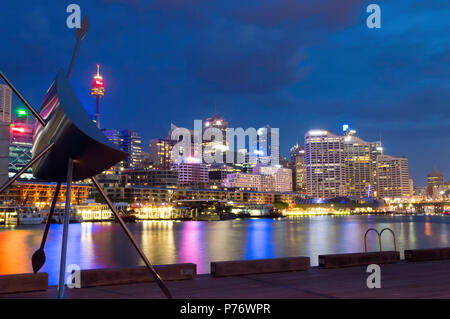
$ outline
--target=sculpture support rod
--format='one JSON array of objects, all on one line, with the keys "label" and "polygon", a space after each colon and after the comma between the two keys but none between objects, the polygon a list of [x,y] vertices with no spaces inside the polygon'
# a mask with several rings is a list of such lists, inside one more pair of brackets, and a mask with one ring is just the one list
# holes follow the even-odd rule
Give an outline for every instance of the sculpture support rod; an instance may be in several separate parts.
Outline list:
[{"label": "sculpture support rod", "polygon": [[42,126],[45,126],[46,124],[45,120],[40,116],[38,112],[30,105],[20,93],[4,75],[0,70],[0,76],[4,81],[18,97],[26,106],[34,116],[35,116]]},{"label": "sculpture support rod", "polygon": [[7,182],[0,188],[0,194],[2,193],[13,183],[24,173],[37,161],[47,153],[54,145],[54,143],[52,143],[45,148],[24,167]]},{"label": "sculpture support rod", "polygon": [[142,251],[132,235],[125,224],[123,220],[114,207],[109,199],[106,195],[101,187],[98,183],[94,176],[90,178],[99,192],[104,199],[111,210],[114,214],[118,221],[135,248],[138,252],[145,264],[152,274],[154,279],[167,297],[167,298],[172,299],[172,295],[165,284],[161,278],[155,270],[150,262],[147,258],[143,251]]},{"label": "sculpture support rod", "polygon": [[45,245],[51,221],[51,219],[53,216],[57,201],[61,186],[61,182],[58,182],[56,187],[51,205],[49,213],[47,217],[46,225],[43,236],[40,248],[43,249]]},{"label": "sculpture support rod", "polygon": [[63,235],[61,253],[60,268],[58,289],[57,294],[57,299],[62,299],[64,294],[65,277],[66,265],[66,259],[67,247],[68,235],[70,216],[71,190],[72,179],[73,169],[73,160],[69,157],[68,164],[67,180],[66,189],[66,198],[64,218],[63,225]]},{"label": "sculpture support rod", "polygon": [[71,63],[68,71],[67,78],[70,79],[74,64],[75,64],[76,57],[80,46],[81,40],[77,39],[76,45],[73,53]]}]

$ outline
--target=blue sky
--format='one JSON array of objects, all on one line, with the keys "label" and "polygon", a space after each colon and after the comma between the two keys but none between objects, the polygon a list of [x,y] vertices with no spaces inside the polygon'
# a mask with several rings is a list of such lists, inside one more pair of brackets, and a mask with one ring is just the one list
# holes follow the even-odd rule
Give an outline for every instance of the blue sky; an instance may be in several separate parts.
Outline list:
[{"label": "blue sky", "polygon": [[[149,139],[166,135],[172,121],[179,126],[192,127],[194,119],[204,119],[216,111],[234,127],[259,127],[267,124],[280,128],[281,149],[286,155],[290,146],[301,140],[307,130],[318,127],[338,133],[342,124],[350,123],[364,139],[372,141],[382,139],[387,154],[409,157],[411,175],[417,185],[424,185],[427,173],[436,168],[450,179],[450,3],[446,1],[405,0],[389,1],[325,0],[251,0],[247,1],[185,0],[105,0],[73,1],[9,1],[2,4],[0,27],[3,31],[0,47],[0,68],[34,105],[38,106],[59,68],[67,69],[74,45],[74,32],[65,26],[67,4],[77,3],[90,20],[90,30],[82,45],[72,79],[73,86],[88,111],[93,113],[94,101],[89,94],[89,87],[98,62],[101,66],[107,93],[101,104],[101,121],[104,128],[133,128],[142,135],[146,144]],[[365,9],[370,2],[381,6],[382,29],[367,29],[365,22],[368,15]]]}]

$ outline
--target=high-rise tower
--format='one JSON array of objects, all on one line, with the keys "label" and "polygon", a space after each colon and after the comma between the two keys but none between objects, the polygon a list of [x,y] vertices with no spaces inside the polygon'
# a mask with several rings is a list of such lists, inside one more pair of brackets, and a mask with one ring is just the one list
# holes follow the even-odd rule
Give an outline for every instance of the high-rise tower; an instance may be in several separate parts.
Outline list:
[{"label": "high-rise tower", "polygon": [[98,128],[100,128],[99,115],[99,104],[100,100],[104,95],[104,84],[102,76],[100,76],[99,71],[99,66],[97,63],[97,73],[93,78],[93,83],[91,87],[91,95],[95,97],[96,101],[96,108],[95,121]]}]

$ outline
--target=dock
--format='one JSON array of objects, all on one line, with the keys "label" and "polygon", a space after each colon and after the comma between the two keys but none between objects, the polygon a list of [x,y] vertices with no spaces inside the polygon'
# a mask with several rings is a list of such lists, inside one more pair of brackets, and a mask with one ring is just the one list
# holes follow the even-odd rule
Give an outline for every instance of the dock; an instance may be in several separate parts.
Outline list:
[{"label": "dock", "polygon": [[[222,277],[215,277],[211,274],[199,275],[191,280],[165,281],[176,299],[319,299],[333,299],[352,298],[375,299],[386,298],[390,299],[403,298],[450,298],[450,259],[433,261],[413,262],[403,261],[393,264],[381,264],[381,288],[375,288],[369,289],[366,284],[367,277],[371,274],[366,272],[366,266],[330,269],[312,267],[307,270],[286,272],[268,273]],[[66,289],[65,297],[69,299],[140,299],[144,298],[157,299],[165,299],[155,282],[92,287],[76,289]],[[8,294],[1,294],[0,298],[44,298],[54,299],[56,295],[56,286],[51,286],[45,291]]]}]

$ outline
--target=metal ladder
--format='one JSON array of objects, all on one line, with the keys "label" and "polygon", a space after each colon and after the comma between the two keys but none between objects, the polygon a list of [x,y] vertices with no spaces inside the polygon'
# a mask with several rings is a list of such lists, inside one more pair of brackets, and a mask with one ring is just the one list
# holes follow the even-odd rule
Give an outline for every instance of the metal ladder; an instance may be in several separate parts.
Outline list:
[{"label": "metal ladder", "polygon": [[383,232],[387,230],[390,231],[393,237],[394,247],[394,251],[397,251],[396,238],[395,233],[389,228],[384,228],[379,232],[374,228],[369,228],[366,232],[364,236],[364,242],[365,252],[367,252],[367,234],[371,231],[375,231],[378,236],[379,250],[382,251],[382,236]]}]

